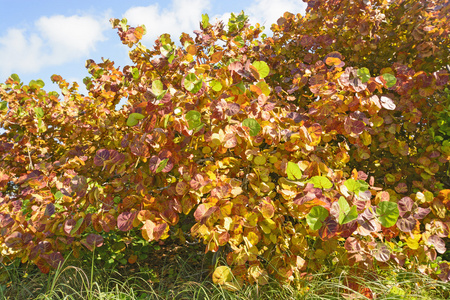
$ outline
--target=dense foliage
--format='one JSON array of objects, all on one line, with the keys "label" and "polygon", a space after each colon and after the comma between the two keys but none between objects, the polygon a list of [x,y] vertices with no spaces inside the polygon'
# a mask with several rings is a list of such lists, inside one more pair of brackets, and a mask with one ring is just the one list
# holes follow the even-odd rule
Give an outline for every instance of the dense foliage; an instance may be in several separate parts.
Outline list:
[{"label": "dense foliage", "polygon": [[[80,256],[84,250],[102,246],[106,234],[128,232],[128,238],[141,234],[146,241],[164,240],[170,236],[183,240],[190,235],[203,241],[206,252],[228,246],[227,266],[218,267],[212,276],[216,283],[232,286],[245,282],[265,284],[270,274],[281,281],[292,281],[329,264],[338,268],[368,269],[393,263],[407,269],[416,269],[446,281],[450,279],[450,265],[437,255],[445,253],[450,223],[450,187],[449,168],[450,152],[449,29],[450,3],[443,0],[409,0],[393,1],[332,0],[326,1],[308,1],[306,16],[285,13],[271,28],[272,36],[265,36],[260,25],[250,26],[244,14],[232,15],[227,25],[210,23],[208,16],[204,16],[194,36],[183,33],[177,45],[167,33],[159,37],[151,49],[138,42],[146,31],[144,27],[130,27],[125,20],[111,20],[123,43],[131,48],[130,55],[133,65],[118,69],[110,59],[100,62],[86,61],[90,76],[84,79],[89,95],[78,94],[76,83],[70,84],[56,74],[51,79],[61,87],[61,94],[45,91],[41,80],[23,84],[17,75],[12,75],[0,88],[0,125],[5,130],[0,136],[0,239],[1,257],[33,262],[44,272],[57,265],[69,251]],[[119,107],[120,100],[126,100],[126,105]],[[135,255],[127,260],[132,263],[137,259]]]}]

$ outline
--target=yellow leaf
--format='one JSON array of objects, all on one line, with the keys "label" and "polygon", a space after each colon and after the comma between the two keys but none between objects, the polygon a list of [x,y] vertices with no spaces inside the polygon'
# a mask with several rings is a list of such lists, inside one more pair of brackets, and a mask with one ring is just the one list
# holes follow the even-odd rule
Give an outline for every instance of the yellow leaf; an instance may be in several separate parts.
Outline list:
[{"label": "yellow leaf", "polygon": [[228,282],[231,282],[232,280],[232,273],[230,268],[226,266],[220,266],[216,268],[212,276],[213,282],[216,284],[223,285]]}]

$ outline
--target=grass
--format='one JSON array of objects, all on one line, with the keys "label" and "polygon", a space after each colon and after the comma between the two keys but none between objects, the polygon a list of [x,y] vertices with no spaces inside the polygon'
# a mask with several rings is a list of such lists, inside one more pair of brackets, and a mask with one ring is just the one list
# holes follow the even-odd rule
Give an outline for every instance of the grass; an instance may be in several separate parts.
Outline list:
[{"label": "grass", "polygon": [[[0,299],[36,299],[40,300],[59,299],[75,300],[80,299],[118,299],[122,300],[167,299],[245,299],[271,299],[367,299],[363,293],[348,288],[348,283],[352,281],[364,287],[370,288],[376,299],[449,299],[450,284],[439,282],[420,274],[391,269],[368,279],[367,274],[353,275],[342,273],[336,276],[326,273],[314,274],[291,286],[281,284],[273,280],[264,286],[248,285],[237,291],[230,291],[212,283],[211,278],[210,258],[196,249],[187,247],[183,252],[175,253],[168,257],[152,257],[146,262],[123,265],[118,264],[111,268],[105,267],[95,261],[94,254],[90,260],[80,261],[69,257],[59,269],[43,274],[34,266],[20,264],[16,261],[0,265]],[[152,265],[158,266],[155,270]]]}]

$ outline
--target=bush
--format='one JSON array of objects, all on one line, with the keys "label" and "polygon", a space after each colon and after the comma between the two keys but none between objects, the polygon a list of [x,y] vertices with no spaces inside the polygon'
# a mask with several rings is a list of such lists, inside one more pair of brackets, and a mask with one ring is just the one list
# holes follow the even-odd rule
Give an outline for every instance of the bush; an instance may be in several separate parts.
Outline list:
[{"label": "bush", "polygon": [[[233,288],[244,282],[266,284],[270,275],[282,282],[304,277],[326,265],[337,269],[370,269],[393,263],[407,269],[415,269],[447,281],[450,275],[449,264],[437,256],[445,253],[450,222],[447,212],[450,204],[449,171],[450,148],[440,129],[448,128],[449,99],[448,95],[449,1],[374,1],[309,1],[306,16],[285,13],[271,28],[273,36],[265,36],[259,24],[250,27],[245,14],[231,15],[227,28],[221,23],[211,24],[205,14],[194,38],[183,32],[178,47],[167,34],[160,36],[151,50],[139,42],[145,32],[145,27],[130,27],[125,20],[111,20],[123,43],[129,46],[133,65],[118,69],[110,59],[99,63],[86,61],[90,76],[83,79],[90,95],[79,95],[76,83],[70,84],[56,74],[51,79],[61,87],[61,94],[45,91],[41,79],[24,85],[15,73],[0,87],[1,107],[0,125],[6,130],[0,136],[1,161],[0,166],[0,216],[2,257],[34,262],[44,273],[56,267],[70,250],[77,256],[102,245],[105,235],[111,232],[140,233],[146,241],[162,241],[170,236],[184,241],[186,235],[201,239],[208,253],[228,244],[227,266],[219,266],[212,275],[215,282]],[[121,99],[126,99],[128,104],[119,108]]]}]

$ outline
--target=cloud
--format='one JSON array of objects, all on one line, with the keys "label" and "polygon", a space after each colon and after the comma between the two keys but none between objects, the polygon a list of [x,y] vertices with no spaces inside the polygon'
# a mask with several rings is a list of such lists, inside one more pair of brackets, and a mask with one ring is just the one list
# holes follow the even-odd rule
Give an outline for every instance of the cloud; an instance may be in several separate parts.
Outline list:
[{"label": "cloud", "polygon": [[31,73],[40,71],[43,67],[60,65],[85,56],[95,49],[96,44],[105,40],[103,32],[109,28],[108,23],[97,21],[102,18],[96,18],[92,16],[68,16],[57,15],[49,17],[44,16],[40,18],[35,22],[32,30],[16,28],[10,28],[6,30],[6,34],[0,37],[0,73],[1,79],[5,78],[12,73]]},{"label": "cloud", "polygon": [[286,11],[290,12],[294,14],[300,13],[304,14],[307,4],[299,0],[279,0],[275,1],[271,0],[256,0],[248,7],[244,10],[245,14],[249,15],[251,25],[258,23],[264,26],[268,29],[270,29],[271,24],[275,23]]},{"label": "cloud", "polygon": [[174,0],[165,8],[160,8],[158,4],[146,6],[133,7],[127,10],[123,16],[128,20],[128,24],[135,26],[144,24],[146,26],[147,32],[143,39],[144,43],[152,44],[157,37],[164,33],[169,33],[171,36],[173,41],[175,42],[179,41],[179,37],[183,31],[191,35],[193,30],[198,29],[202,13],[210,7],[210,0],[193,0],[189,1],[181,0]]}]

